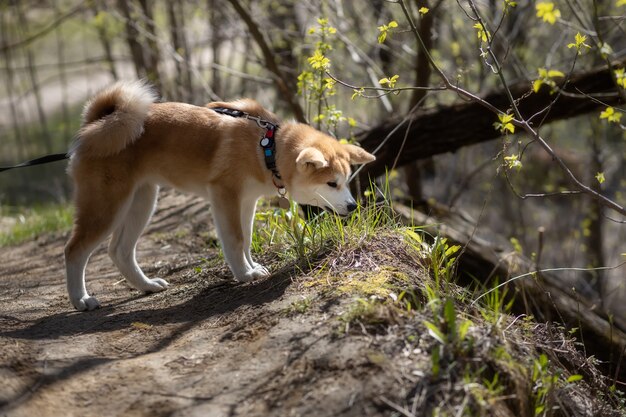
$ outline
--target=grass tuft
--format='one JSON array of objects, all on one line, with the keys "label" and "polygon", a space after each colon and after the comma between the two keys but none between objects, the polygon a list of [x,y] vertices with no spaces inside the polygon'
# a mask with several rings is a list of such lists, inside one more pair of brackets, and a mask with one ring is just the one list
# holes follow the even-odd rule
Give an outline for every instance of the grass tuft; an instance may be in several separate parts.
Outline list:
[{"label": "grass tuft", "polygon": [[0,207],[0,247],[15,245],[30,240],[35,239],[42,235],[50,233],[70,230],[72,224],[73,214],[73,208],[69,205],[59,205],[55,204],[23,209],[17,211],[8,207]]}]

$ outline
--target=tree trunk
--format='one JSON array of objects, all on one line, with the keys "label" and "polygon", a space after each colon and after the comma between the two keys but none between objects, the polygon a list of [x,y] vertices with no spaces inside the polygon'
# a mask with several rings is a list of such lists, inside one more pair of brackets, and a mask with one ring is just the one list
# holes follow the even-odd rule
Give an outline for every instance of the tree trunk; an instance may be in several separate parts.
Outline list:
[{"label": "tree trunk", "polygon": [[141,43],[139,42],[140,36],[139,32],[135,25],[129,6],[129,2],[125,0],[118,0],[118,7],[125,19],[126,39],[133,61],[137,78],[143,78],[147,77],[146,63],[145,61]]},{"label": "tree trunk", "polygon": [[154,84],[159,91],[163,91],[163,88],[159,71],[159,48],[157,40],[158,36],[156,30],[156,25],[153,14],[154,1],[146,0],[138,0],[145,18],[145,25],[146,35],[143,37],[147,47],[143,48],[145,59],[147,75],[148,80]]},{"label": "tree trunk", "polygon": [[[52,153],[53,149],[52,138],[48,126],[47,117],[42,106],[43,101],[41,95],[37,74],[35,58],[29,45],[25,45],[25,51],[27,62],[28,72],[34,95],[41,131],[41,135],[43,139],[45,150],[48,153]],[[22,29],[25,34],[28,30],[28,22],[21,6],[18,2],[17,6],[18,18]]]},{"label": "tree trunk", "polygon": [[[222,39],[221,34],[221,10],[220,10],[216,0],[207,0],[207,6],[209,13],[209,24],[211,31],[211,38],[210,43],[212,55],[213,63],[218,64],[222,61],[220,56]],[[211,85],[214,92],[219,96],[224,96],[225,91],[223,87],[219,69],[213,65],[211,73]]]},{"label": "tree trunk", "polygon": [[[116,68],[115,63],[112,52],[112,48],[109,36],[105,26],[99,24],[95,25],[99,40],[103,48],[105,55],[110,74],[116,82],[119,78]],[[100,11],[99,5],[100,1],[95,1],[91,4],[94,15],[97,16]]]},{"label": "tree trunk", "polygon": [[[68,146],[72,140],[71,124],[68,106],[68,97],[67,90],[68,84],[67,79],[65,57],[65,45],[61,31],[57,29],[55,32],[55,36],[57,45],[58,67],[59,75],[61,86],[62,101],[61,106],[62,113],[63,135],[65,141],[65,145]],[[54,6],[56,20],[62,17],[61,16],[59,5],[60,1],[56,0]]]},{"label": "tree trunk", "polygon": [[[415,70],[415,78],[417,86],[428,86],[432,69],[425,52],[431,50],[433,42],[432,35],[434,20],[434,11],[431,10],[420,18],[419,31],[420,36],[423,41],[426,51],[418,46],[418,52],[416,57]],[[425,200],[422,184],[423,176],[423,170],[420,161],[414,161],[407,164],[403,169],[405,180],[408,190],[409,199],[416,205],[422,204]],[[426,90],[419,90],[414,90],[409,103],[409,107],[412,111],[417,112],[417,107],[421,104],[426,94]],[[418,10],[423,7],[431,9],[429,0],[416,0],[416,7]],[[429,162],[434,165],[432,160]]]},{"label": "tree trunk", "polygon": [[[16,107],[15,91],[14,90],[16,84],[15,75],[12,64],[12,48],[2,48],[6,67],[6,88],[9,100],[11,112],[11,121],[12,127],[15,137],[15,143],[17,151],[17,159],[22,160],[26,158],[26,154],[22,140],[20,124],[18,117],[18,110]],[[0,39],[5,40],[7,43],[9,39],[8,26],[8,14],[0,13]],[[8,155],[4,155],[3,159],[9,161]]]},{"label": "tree trunk", "polygon": [[175,99],[184,102],[190,102],[192,94],[191,77],[191,73],[189,69],[190,63],[190,56],[184,29],[184,22],[183,18],[184,14],[183,8],[183,4],[179,2],[171,1],[167,3],[167,10],[173,46],[175,50],[184,60],[184,62],[175,59],[175,63],[177,76],[175,86]]}]

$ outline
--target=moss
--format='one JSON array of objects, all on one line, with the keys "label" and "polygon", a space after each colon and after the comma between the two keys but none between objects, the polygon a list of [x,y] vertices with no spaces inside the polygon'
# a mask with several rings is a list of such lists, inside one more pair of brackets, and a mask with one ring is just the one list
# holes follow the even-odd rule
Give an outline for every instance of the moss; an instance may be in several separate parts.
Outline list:
[{"label": "moss", "polygon": [[404,273],[393,267],[386,266],[372,272],[354,269],[347,270],[343,271],[339,274],[333,274],[329,272],[325,272],[312,281],[308,281],[304,285],[308,287],[322,287],[322,289],[327,289],[338,295],[375,296],[386,298],[393,292],[397,291],[400,285],[409,281],[409,277]]}]

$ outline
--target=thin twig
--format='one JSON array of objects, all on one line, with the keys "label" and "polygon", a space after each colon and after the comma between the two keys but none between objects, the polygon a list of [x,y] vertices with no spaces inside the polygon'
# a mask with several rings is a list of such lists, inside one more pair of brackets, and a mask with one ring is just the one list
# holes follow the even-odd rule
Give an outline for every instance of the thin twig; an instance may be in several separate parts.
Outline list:
[{"label": "thin twig", "polygon": [[471,302],[471,305],[473,305],[479,300],[486,296],[492,292],[497,290],[503,287],[516,280],[537,274],[548,272],[575,271],[585,272],[594,271],[613,270],[618,269],[625,265],[626,265],[626,262],[623,262],[615,266],[607,267],[579,268],[577,267],[549,268],[536,270],[519,275],[515,276],[500,284],[490,289],[481,295]]}]

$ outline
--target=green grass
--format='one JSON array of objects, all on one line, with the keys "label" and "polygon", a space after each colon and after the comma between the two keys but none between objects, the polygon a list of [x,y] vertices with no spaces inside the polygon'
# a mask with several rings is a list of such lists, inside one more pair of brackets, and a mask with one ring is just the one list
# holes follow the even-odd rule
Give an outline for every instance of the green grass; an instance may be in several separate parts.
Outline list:
[{"label": "green grass", "polygon": [[270,208],[258,211],[255,218],[256,226],[251,245],[252,252],[258,254],[264,254],[268,252],[267,248],[272,247],[272,253],[278,254],[279,260],[285,262],[300,261],[304,260],[309,262],[321,253],[327,250],[340,251],[357,245],[368,238],[384,230],[390,230],[400,226],[393,214],[388,198],[385,203],[376,203],[374,195],[370,191],[367,204],[359,206],[350,216],[343,217],[325,212],[308,221],[301,216],[297,205],[294,202],[289,210],[283,210]]},{"label": "green grass", "polygon": [[61,205],[55,204],[29,208],[12,209],[8,207],[0,207],[0,218],[2,221],[0,228],[0,247],[15,245],[30,240],[34,239],[42,235],[56,232],[69,230],[71,228],[73,215],[73,208],[69,205]]}]

